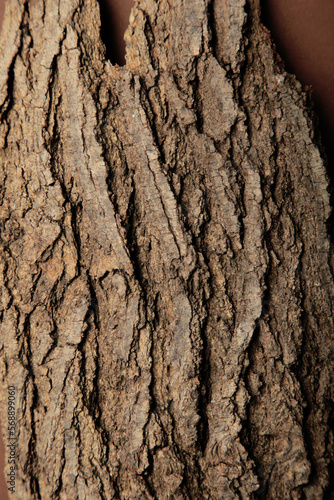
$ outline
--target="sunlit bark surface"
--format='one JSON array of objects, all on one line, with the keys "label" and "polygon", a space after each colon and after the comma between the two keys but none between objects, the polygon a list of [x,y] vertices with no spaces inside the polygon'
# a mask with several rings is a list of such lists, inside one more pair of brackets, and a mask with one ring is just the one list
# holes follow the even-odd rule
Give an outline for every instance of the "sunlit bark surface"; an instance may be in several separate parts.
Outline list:
[{"label": "sunlit bark surface", "polygon": [[9,0],[0,40],[1,250],[1,422],[6,419],[7,385],[16,385],[19,458],[15,494],[20,500],[37,499],[320,499],[330,494],[334,438],[330,426],[333,391],[333,290],[327,222],[330,212],[328,184],[306,98],[299,83],[276,64],[267,31],[261,25],[256,0],[142,0],[134,5],[127,34],[126,67],[111,66],[99,36],[100,13],[96,0]]}]

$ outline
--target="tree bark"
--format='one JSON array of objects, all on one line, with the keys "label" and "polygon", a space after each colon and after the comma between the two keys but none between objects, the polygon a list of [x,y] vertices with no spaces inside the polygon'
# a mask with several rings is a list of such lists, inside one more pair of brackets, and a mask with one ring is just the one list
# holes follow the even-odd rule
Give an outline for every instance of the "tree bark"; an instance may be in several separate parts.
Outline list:
[{"label": "tree bark", "polygon": [[333,489],[333,434],[330,426],[333,406],[333,281],[328,224],[330,206],[327,176],[306,94],[294,77],[286,73],[276,60],[268,33],[261,23],[259,0],[142,0],[134,5],[126,35],[127,51],[125,67],[111,66],[99,34],[100,21],[97,0],[9,0],[0,41],[1,245],[1,421],[7,420],[7,386],[16,386],[17,466],[14,497],[20,499],[312,499],[329,498]]}]

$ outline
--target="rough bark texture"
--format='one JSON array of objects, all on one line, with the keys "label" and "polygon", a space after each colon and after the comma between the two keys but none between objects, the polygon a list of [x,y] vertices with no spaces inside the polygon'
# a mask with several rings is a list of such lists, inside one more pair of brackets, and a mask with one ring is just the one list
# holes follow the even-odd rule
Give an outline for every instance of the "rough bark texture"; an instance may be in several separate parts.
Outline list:
[{"label": "rough bark texture", "polygon": [[330,248],[326,225],[330,212],[325,167],[314,138],[313,125],[300,84],[276,64],[269,37],[260,22],[258,0],[141,0],[133,9],[127,34],[127,66],[114,68],[105,58],[99,31],[99,9],[96,0],[9,0],[0,43],[1,241],[1,419],[5,422],[7,385],[17,386],[18,449],[19,457],[15,498],[24,499],[310,499],[330,498],[334,438],[330,426],[333,395],[333,278],[329,265]]}]

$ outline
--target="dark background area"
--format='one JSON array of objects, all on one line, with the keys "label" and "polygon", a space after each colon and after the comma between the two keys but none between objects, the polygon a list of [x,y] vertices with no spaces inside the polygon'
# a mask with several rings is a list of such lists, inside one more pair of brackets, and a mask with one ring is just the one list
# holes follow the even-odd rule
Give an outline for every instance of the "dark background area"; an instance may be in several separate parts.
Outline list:
[{"label": "dark background area", "polygon": [[[322,136],[329,165],[328,169],[334,187],[334,16],[334,0],[262,0],[262,21],[270,30],[278,52],[284,61],[287,71],[296,74],[299,80],[306,86],[312,86],[313,90],[312,96],[319,119]],[[113,64],[125,65],[125,44],[123,36],[126,29],[133,0],[100,0],[102,26],[101,34],[107,48],[107,56]],[[7,488],[3,474],[0,473],[0,500],[7,500]],[[4,469],[4,447],[0,438],[0,470]],[[5,0],[0,0],[0,30],[2,21]]]},{"label": "dark background area", "polygon": [[286,70],[295,74],[304,85],[312,86],[312,97],[319,120],[322,137],[329,163],[328,170],[331,177],[332,185],[334,186],[334,43],[334,0],[262,0],[262,21],[270,30],[277,47],[277,51],[284,61]]}]

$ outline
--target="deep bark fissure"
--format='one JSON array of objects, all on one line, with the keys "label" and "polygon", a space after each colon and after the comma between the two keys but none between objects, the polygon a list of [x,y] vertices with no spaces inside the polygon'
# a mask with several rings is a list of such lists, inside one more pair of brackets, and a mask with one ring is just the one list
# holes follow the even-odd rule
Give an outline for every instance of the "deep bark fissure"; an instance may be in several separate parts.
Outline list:
[{"label": "deep bark fissure", "polygon": [[[24,27],[24,23],[25,19],[28,14],[28,3],[29,2],[25,1],[21,20],[19,28],[19,35],[20,37],[18,46],[7,72],[7,97],[4,102],[0,107],[1,122],[8,123],[8,118],[12,109],[14,105],[15,79],[15,68],[17,59],[21,54],[23,46],[25,32]],[[4,148],[8,147],[7,136],[9,131],[8,129],[4,136]]]},{"label": "deep bark fissure", "polygon": [[[31,390],[32,390],[31,406],[29,410],[30,415],[31,435],[29,442],[29,453],[24,465],[26,470],[29,474],[29,483],[31,495],[37,494],[38,500],[42,499],[41,498],[38,478],[39,458],[36,451],[36,433],[34,409],[37,407],[38,401],[38,392],[35,383],[35,376],[31,361],[32,359],[32,354],[30,342],[30,330],[29,315],[25,318],[23,330],[26,334],[25,338],[26,346],[25,352],[22,356],[23,366],[26,362],[27,375],[24,386],[24,389],[26,396],[28,391],[27,386],[31,384],[32,386]],[[28,400],[31,399],[27,397]]]}]

